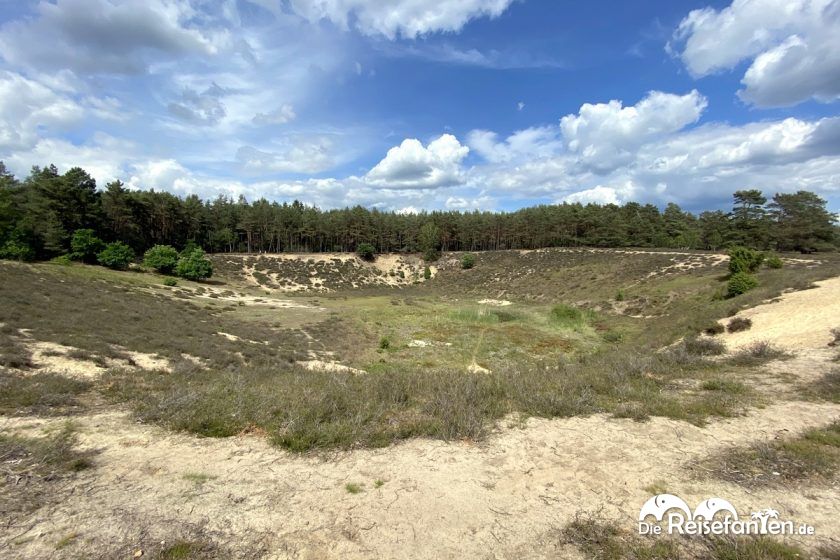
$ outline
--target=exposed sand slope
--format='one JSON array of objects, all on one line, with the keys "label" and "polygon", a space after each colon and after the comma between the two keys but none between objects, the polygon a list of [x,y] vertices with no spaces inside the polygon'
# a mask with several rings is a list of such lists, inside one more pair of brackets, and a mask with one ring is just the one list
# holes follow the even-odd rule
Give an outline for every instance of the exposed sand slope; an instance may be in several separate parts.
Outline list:
[{"label": "exposed sand slope", "polygon": [[[736,316],[750,319],[753,325],[749,330],[721,335],[721,339],[731,351],[758,341],[767,341],[775,345],[791,350],[824,349],[833,339],[831,329],[840,327],[840,277],[816,282],[817,288],[787,293],[773,301],[739,312]],[[725,325],[730,319],[720,321]]]}]

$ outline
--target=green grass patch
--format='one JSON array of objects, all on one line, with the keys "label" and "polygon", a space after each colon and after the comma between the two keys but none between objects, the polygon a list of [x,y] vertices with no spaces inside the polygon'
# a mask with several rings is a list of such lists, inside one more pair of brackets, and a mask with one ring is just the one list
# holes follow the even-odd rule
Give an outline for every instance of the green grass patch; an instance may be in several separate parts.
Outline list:
[{"label": "green grass patch", "polygon": [[358,483],[347,483],[345,486],[345,490],[351,494],[360,494],[364,488],[364,484]]}]

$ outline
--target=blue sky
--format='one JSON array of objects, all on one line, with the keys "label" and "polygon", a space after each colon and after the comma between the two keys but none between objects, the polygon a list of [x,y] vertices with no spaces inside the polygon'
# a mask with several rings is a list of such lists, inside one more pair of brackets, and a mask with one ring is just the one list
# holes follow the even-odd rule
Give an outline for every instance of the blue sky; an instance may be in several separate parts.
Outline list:
[{"label": "blue sky", "polygon": [[689,209],[727,208],[733,190],[760,187],[766,194],[807,188],[828,199],[833,210],[840,210],[840,0],[736,0],[732,2],[564,2],[539,0],[59,0],[35,2],[0,0],[0,158],[20,177],[33,165],[83,166],[102,184],[118,177],[132,188],[166,190],[179,194],[299,200],[326,208],[357,204],[404,211],[435,208],[508,210],[539,203],[580,202],[676,202]]}]

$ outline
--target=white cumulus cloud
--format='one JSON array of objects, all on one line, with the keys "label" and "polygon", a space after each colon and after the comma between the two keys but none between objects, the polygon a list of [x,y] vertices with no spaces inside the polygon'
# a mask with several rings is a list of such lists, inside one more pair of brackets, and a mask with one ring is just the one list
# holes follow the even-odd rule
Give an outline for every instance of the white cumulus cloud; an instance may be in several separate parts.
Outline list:
[{"label": "white cumulus cloud", "polygon": [[368,172],[365,178],[372,185],[392,189],[431,189],[456,185],[463,183],[462,161],[469,154],[469,148],[461,144],[456,137],[450,134],[445,134],[424,146],[418,139],[405,139],[399,146],[391,148],[380,162]]},{"label": "white cumulus cloud", "polygon": [[730,6],[718,11],[709,7],[691,11],[681,22],[669,47],[683,62],[693,76],[698,77],[734,68],[743,61],[751,61],[742,79],[744,88],[738,92],[742,99],[758,106],[790,106],[812,98],[826,103],[840,98],[840,3],[836,0],[734,0]]},{"label": "white cumulus cloud", "polygon": [[624,107],[620,101],[614,100],[607,103],[584,104],[577,114],[568,115],[562,118],[560,125],[568,150],[578,155],[579,163],[585,167],[601,172],[606,172],[631,161],[638,147],[658,137],[677,131],[698,120],[707,105],[706,99],[694,89],[689,94],[681,95],[653,91],[635,105]]}]

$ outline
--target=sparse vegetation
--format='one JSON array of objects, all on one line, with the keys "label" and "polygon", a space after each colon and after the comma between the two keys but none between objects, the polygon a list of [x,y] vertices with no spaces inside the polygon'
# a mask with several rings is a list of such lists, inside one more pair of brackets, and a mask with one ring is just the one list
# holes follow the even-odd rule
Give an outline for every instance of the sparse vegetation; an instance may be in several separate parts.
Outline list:
[{"label": "sparse vegetation", "polygon": [[831,480],[840,466],[840,422],[835,422],[823,428],[812,429],[797,437],[757,443],[747,447],[733,448],[710,459],[704,459],[704,472],[725,480],[751,487],[756,486],[797,482],[808,480],[815,482]]},{"label": "sparse vegetation", "polygon": [[752,320],[748,318],[740,317],[736,317],[729,321],[726,330],[731,333],[739,332],[743,331],[748,330],[752,327]]},{"label": "sparse vegetation", "polygon": [[726,327],[719,323],[715,322],[708,327],[704,329],[704,333],[710,336],[714,336],[718,334],[724,333],[726,331]]},{"label": "sparse vegetation", "polygon": [[89,382],[72,379],[65,376],[43,372],[25,375],[0,368],[0,415],[67,415],[85,410],[80,397],[92,388]]},{"label": "sparse vegetation", "polygon": [[358,494],[363,491],[364,485],[359,483],[354,483],[352,482],[345,485],[345,489],[348,493],[353,494]]},{"label": "sparse vegetation", "polygon": [[804,550],[768,537],[706,537],[700,540],[693,540],[664,537],[643,537],[622,526],[619,522],[604,518],[602,514],[580,513],[559,533],[561,542],[574,545],[589,559],[598,560],[675,560],[695,558],[706,558],[710,560],[805,560],[811,558]]},{"label": "sparse vegetation", "polygon": [[[4,471],[4,479],[0,486],[0,510],[7,514],[20,514],[33,511],[60,498],[56,484],[78,472],[92,467],[94,452],[77,450],[78,440],[75,427],[69,422],[58,430],[39,437],[31,437],[0,431],[0,466]],[[29,482],[16,486],[15,482],[22,479]]]},{"label": "sparse vegetation", "polygon": [[740,366],[757,366],[773,360],[783,359],[790,356],[785,351],[765,341],[757,341],[742,349],[735,353],[729,360],[730,363]]},{"label": "sparse vegetation", "polygon": [[710,338],[700,337],[688,337],[682,342],[682,347],[689,355],[696,356],[709,356],[720,355],[726,352],[726,347],[722,342]]}]

